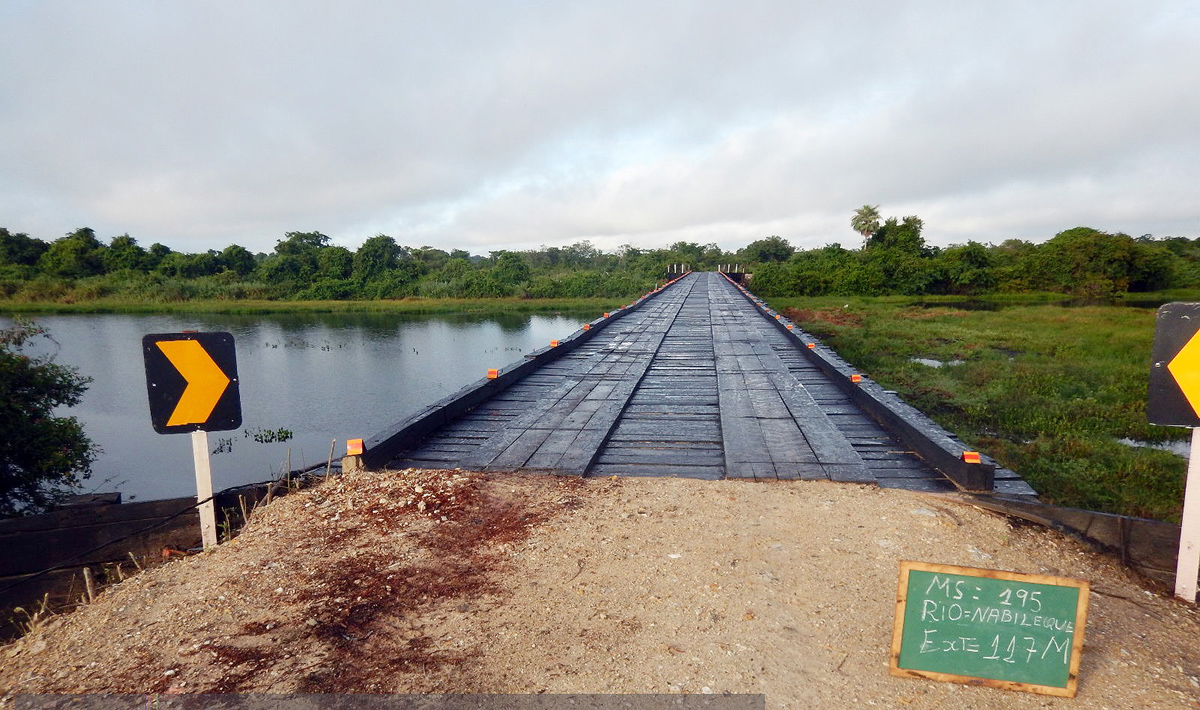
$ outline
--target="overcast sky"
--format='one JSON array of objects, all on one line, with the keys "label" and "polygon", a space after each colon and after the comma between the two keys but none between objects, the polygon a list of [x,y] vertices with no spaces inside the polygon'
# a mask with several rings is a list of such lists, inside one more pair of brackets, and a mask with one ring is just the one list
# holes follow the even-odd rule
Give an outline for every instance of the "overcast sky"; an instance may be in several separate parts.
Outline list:
[{"label": "overcast sky", "polygon": [[584,238],[607,251],[624,244],[652,248],[683,240],[738,248],[755,239],[778,234],[800,248],[861,241],[848,225],[853,209],[877,203],[885,216],[919,215],[931,244],[1047,238],[1074,225],[1141,235],[1200,237],[1200,4],[1193,0],[981,2],[747,2],[508,2],[92,1],[4,0],[0,5],[0,226],[49,240],[86,225],[105,240],[122,233],[187,252],[238,244],[268,252],[285,231],[320,231],[352,249],[379,232],[407,245],[487,251],[567,244]]}]

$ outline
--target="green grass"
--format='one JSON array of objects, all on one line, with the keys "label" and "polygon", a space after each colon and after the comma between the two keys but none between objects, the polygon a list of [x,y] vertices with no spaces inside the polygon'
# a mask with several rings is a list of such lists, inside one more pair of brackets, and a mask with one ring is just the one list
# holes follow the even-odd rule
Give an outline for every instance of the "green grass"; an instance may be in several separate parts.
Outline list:
[{"label": "green grass", "polygon": [[0,313],[205,313],[230,314],[305,313],[406,313],[417,314],[496,313],[594,312],[599,313],[626,305],[633,299],[596,298],[553,299],[487,298],[477,299],[442,299],[406,298],[397,300],[342,301],[212,300],[201,300],[155,303],[113,299],[101,299],[71,303],[0,300]]},{"label": "green grass", "polygon": [[[1022,475],[1049,503],[1179,522],[1187,461],[1171,453],[1117,443],[1119,437],[1154,442],[1188,438],[1188,429],[1148,425],[1145,407],[1155,310],[1114,306],[1067,307],[1039,304],[1033,299],[1009,300],[998,310],[967,310],[945,306],[920,307],[910,298],[822,298],[814,299],[772,299],[771,306],[788,311],[803,328],[821,338],[851,362],[963,439]],[[959,363],[936,368],[911,361],[916,357]]]}]

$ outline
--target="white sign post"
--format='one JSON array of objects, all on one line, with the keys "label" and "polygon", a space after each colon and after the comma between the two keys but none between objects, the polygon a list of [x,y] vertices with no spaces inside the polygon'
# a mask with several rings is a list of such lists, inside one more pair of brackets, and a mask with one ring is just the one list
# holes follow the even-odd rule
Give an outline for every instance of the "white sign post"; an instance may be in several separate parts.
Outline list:
[{"label": "white sign post", "polygon": [[197,491],[197,500],[201,502],[199,506],[202,540],[202,544],[205,549],[216,546],[218,541],[215,518],[215,505],[212,499],[213,491],[207,432],[202,430],[192,431],[192,441]]},{"label": "white sign post", "polygon": [[1200,428],[1193,428],[1188,470],[1185,485],[1184,501],[1176,576],[1175,596],[1195,604],[1197,596],[1197,581],[1200,576]]}]

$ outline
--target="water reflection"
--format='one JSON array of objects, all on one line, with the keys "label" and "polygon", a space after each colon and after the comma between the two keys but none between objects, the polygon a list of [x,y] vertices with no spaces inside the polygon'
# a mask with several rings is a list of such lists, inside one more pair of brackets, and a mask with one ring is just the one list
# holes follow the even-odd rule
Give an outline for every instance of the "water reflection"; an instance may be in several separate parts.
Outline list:
[{"label": "water reflection", "polygon": [[[484,376],[489,367],[501,367],[573,331],[596,314],[406,316],[372,313],[340,314],[202,315],[49,315],[36,318],[60,344],[55,361],[75,367],[94,380],[80,405],[64,412],[81,418],[89,435],[103,450],[86,490],[118,490],[139,500],[194,495],[189,436],[154,434],[149,418],[141,344],[142,335],[192,330],[232,332],[236,342],[244,425],[240,431],[210,433],[211,448],[224,450],[213,457],[214,485],[219,488],[269,479],[290,457],[293,467],[325,461],[334,438],[340,455],[346,438],[367,437],[432,402]],[[291,429],[295,438],[285,443],[258,444],[252,438],[257,429]]]},{"label": "water reflection", "polygon": [[964,363],[962,359],[957,359],[949,361],[943,361],[931,358],[913,357],[909,361],[937,369],[948,365],[951,366],[959,365]]},{"label": "water reflection", "polygon": [[1128,438],[1117,438],[1117,442],[1130,447],[1139,448],[1151,448],[1169,452],[1185,458],[1190,457],[1191,445],[1190,440],[1174,440],[1163,442],[1150,442]]}]

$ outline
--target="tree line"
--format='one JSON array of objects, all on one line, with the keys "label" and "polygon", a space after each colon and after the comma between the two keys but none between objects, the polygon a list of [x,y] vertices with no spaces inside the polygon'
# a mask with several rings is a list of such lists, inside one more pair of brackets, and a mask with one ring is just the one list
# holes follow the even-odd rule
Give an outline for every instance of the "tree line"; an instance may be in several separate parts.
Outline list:
[{"label": "tree line", "polygon": [[253,253],[238,244],[200,253],[177,252],[157,242],[145,248],[126,233],[103,243],[91,228],[81,228],[50,242],[0,227],[0,298],[16,301],[81,301],[109,298],[142,302],[260,299],[317,300],[365,300],[405,298],[542,298],[625,297],[649,290],[671,264],[685,263],[697,271],[739,264],[752,274],[752,288],[762,296],[987,294],[1013,292],[1048,291],[1091,297],[1106,297],[1125,292],[1200,287],[1200,240],[1112,234],[1085,227],[1067,230],[1040,244],[1013,239],[995,245],[973,242],[941,248],[925,243],[923,221],[915,216],[881,219],[877,207],[868,205],[855,212],[850,226],[864,238],[860,248],[848,249],[836,244],[800,251],[778,235],[759,239],[734,252],[717,245],[679,241],[664,249],[641,249],[627,245],[608,253],[583,240],[569,246],[523,251],[494,251],[484,256],[426,246],[408,248],[384,233],[368,239],[355,251],[334,244],[321,232],[286,232],[270,253]]},{"label": "tree line", "polygon": [[926,244],[922,234],[925,223],[917,216],[881,219],[877,206],[867,205],[855,212],[850,226],[864,237],[861,249],[849,250],[836,243],[817,249],[793,251],[756,266],[752,283],[754,291],[762,296],[879,295],[972,295],[1031,292],[1055,292],[1090,298],[1107,298],[1124,293],[1200,287],[1200,240],[1181,237],[1153,238],[1150,234],[1135,238],[1123,233],[1113,234],[1087,227],[1070,228],[1039,244],[1016,239],[1006,240],[996,245],[974,242],[942,248]]},{"label": "tree line", "polygon": [[474,256],[463,250],[404,246],[384,233],[368,239],[355,251],[331,243],[330,237],[319,232],[287,232],[270,253],[253,253],[238,244],[200,253],[182,253],[156,242],[146,249],[126,233],[103,243],[91,228],[81,228],[49,242],[0,227],[0,298],[22,301],[90,300],[108,297],[150,302],[201,299],[227,300],[244,299],[341,300],[355,299],[524,297],[537,298],[624,297],[651,289],[672,263],[691,263],[697,268],[711,268],[736,256],[713,245],[678,242],[665,249],[644,250],[627,245],[609,254],[584,241],[563,247],[548,247],[527,251],[493,251],[487,256]]}]

